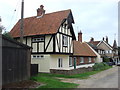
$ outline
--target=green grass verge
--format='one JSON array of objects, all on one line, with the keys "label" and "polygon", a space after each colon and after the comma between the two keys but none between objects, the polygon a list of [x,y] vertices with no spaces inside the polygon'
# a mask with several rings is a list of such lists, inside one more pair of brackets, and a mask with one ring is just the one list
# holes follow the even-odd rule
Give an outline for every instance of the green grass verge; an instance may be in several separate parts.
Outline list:
[{"label": "green grass verge", "polygon": [[44,83],[45,85],[38,88],[75,88],[79,85],[78,84],[70,83],[61,82],[60,80],[53,77],[48,77],[47,75],[45,76],[39,76],[31,77],[31,81],[32,80]]},{"label": "green grass verge", "polygon": [[[70,83],[61,82],[59,78],[58,80],[56,77],[65,78],[73,78],[84,79],[89,78],[89,76],[97,73],[103,71],[103,69],[99,69],[99,70],[87,72],[79,74],[71,75],[56,74],[46,73],[40,73],[36,76],[29,78],[32,80],[44,83],[45,85],[38,88],[38,89],[41,88],[75,88],[79,85],[78,84]],[[108,68],[104,68],[104,70],[107,69],[112,68],[110,67],[106,67]]]}]

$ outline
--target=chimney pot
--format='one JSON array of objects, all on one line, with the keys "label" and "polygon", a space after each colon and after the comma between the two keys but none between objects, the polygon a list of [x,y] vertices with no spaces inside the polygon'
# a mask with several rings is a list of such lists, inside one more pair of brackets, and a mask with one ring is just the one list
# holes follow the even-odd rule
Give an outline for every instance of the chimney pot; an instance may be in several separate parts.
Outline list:
[{"label": "chimney pot", "polygon": [[108,43],[108,37],[106,35],[106,43]]},{"label": "chimney pot", "polygon": [[91,37],[90,42],[94,41],[94,39],[95,38]]},{"label": "chimney pot", "polygon": [[42,5],[39,6],[41,7],[37,9],[37,16],[41,16],[45,14],[44,6]]}]

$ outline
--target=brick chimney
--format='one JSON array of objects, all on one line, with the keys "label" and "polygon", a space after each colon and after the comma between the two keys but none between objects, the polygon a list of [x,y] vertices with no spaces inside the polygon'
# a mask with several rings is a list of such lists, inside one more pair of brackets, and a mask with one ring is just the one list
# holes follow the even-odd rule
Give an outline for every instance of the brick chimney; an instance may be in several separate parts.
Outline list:
[{"label": "brick chimney", "polygon": [[82,42],[82,32],[80,32],[82,31],[78,32],[78,41]]},{"label": "brick chimney", "polygon": [[44,6],[42,5],[39,6],[41,7],[37,9],[37,16],[43,16],[45,13]]},{"label": "brick chimney", "polygon": [[106,35],[106,43],[108,43],[108,37]]},{"label": "brick chimney", "polygon": [[91,36],[90,42],[93,42],[94,40],[93,36],[92,38]]},{"label": "brick chimney", "polygon": [[104,42],[104,38],[103,36],[103,40]]}]

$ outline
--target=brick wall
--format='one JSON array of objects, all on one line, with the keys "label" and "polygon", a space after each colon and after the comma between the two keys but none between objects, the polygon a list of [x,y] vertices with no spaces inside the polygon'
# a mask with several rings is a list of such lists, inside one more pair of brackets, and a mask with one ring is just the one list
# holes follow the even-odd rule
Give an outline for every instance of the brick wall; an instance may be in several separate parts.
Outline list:
[{"label": "brick wall", "polygon": [[50,73],[58,74],[62,74],[69,75],[78,74],[90,71],[94,70],[93,69],[92,67],[87,67],[89,68],[81,68],[69,70],[60,70],[54,69],[50,69]]},{"label": "brick wall", "polygon": [[[80,65],[89,64],[95,63],[94,58],[95,60],[95,57],[91,57],[91,62],[88,61],[88,58],[90,57],[83,57],[84,59],[84,63],[80,63],[80,61],[81,61],[79,56],[77,56],[76,59],[76,65]],[[74,65],[74,57],[71,58],[73,58],[72,63],[73,67]]]}]

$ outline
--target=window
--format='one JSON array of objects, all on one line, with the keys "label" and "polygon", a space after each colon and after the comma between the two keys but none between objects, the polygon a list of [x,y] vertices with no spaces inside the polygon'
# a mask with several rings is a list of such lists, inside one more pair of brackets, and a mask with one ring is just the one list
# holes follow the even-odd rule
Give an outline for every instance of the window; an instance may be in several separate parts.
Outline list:
[{"label": "window", "polygon": [[100,54],[100,50],[98,50],[99,55]]},{"label": "window", "polygon": [[67,36],[63,35],[63,46],[67,46],[68,42],[68,40]]},{"label": "window", "polygon": [[45,56],[41,55],[33,55],[32,59],[33,58],[43,58]]},{"label": "window", "polygon": [[91,57],[89,57],[88,60],[88,62],[92,62]]},{"label": "window", "polygon": [[72,57],[69,57],[69,66],[72,66]]},{"label": "window", "polygon": [[62,58],[58,58],[58,67],[62,67]]},{"label": "window", "polygon": [[32,42],[35,42],[44,41],[44,37],[40,37],[36,38],[33,38]]},{"label": "window", "polygon": [[36,55],[33,55],[33,58],[36,58]]},{"label": "window", "polygon": [[106,53],[109,53],[109,50],[106,50]]},{"label": "window", "polygon": [[80,57],[80,63],[84,63],[84,58],[82,57]]},{"label": "window", "polygon": [[111,53],[112,53],[112,50],[108,51]]}]

